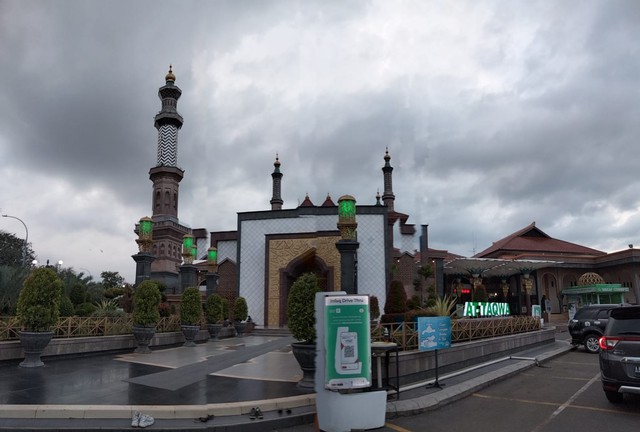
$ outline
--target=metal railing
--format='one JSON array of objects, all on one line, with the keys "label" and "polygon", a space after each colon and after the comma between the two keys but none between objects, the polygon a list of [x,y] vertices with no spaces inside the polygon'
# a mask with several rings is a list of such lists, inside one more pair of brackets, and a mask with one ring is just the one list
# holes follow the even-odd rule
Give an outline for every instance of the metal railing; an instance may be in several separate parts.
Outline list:
[{"label": "metal railing", "polygon": [[[513,316],[501,318],[453,319],[451,323],[452,343],[461,342],[532,331],[540,329],[540,322],[538,318],[527,316]],[[55,338],[65,338],[131,334],[133,322],[131,314],[121,317],[62,317],[53,329]],[[396,323],[371,325],[372,341],[381,341],[387,339],[398,344],[401,350],[411,350],[418,349],[419,340],[416,322]],[[18,340],[21,327],[16,316],[5,316],[0,318],[0,341]],[[180,331],[180,317],[176,315],[160,318],[156,328],[157,333]],[[201,322],[201,327],[206,328],[205,323]]]},{"label": "metal railing", "polygon": [[[452,343],[456,343],[532,331],[540,330],[540,321],[537,317],[523,316],[510,316],[512,317],[465,319],[451,319],[451,333]],[[382,341],[387,339],[398,344],[401,350],[411,350],[418,349],[419,339],[416,322],[404,322],[400,323],[380,324],[372,325],[372,341]]]},{"label": "metal railing", "polygon": [[[130,334],[132,333],[133,320],[131,315],[127,315],[120,317],[64,317],[60,318],[57,324],[53,327],[54,337],[59,338],[85,337]],[[0,318],[0,341],[18,340],[21,327],[17,317],[13,316],[4,316]],[[156,326],[156,332],[173,332],[180,331],[180,317],[177,315],[172,315],[168,317],[162,317]]]}]

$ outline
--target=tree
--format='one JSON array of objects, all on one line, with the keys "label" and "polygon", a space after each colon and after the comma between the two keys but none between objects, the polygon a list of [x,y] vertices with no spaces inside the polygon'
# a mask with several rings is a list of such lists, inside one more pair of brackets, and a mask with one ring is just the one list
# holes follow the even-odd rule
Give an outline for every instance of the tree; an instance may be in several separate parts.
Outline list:
[{"label": "tree", "polygon": [[69,295],[71,301],[74,306],[77,306],[87,301],[87,291],[85,286],[80,283],[73,284],[73,286]]},{"label": "tree", "polygon": [[106,290],[110,288],[117,288],[115,287],[122,288],[125,281],[123,277],[117,272],[107,271],[103,271],[101,274],[103,288]]},{"label": "tree", "polygon": [[407,296],[403,285],[401,281],[396,280],[392,280],[390,286],[386,299],[384,310],[385,314],[398,314],[406,312],[407,306]]},{"label": "tree", "polygon": [[23,261],[24,246],[24,240],[10,233],[0,230],[0,265],[4,265],[14,267],[22,266],[24,265],[29,266],[35,258],[35,255],[29,243],[26,249],[27,252],[25,261]]},{"label": "tree", "polygon": [[29,272],[28,267],[23,267],[0,265],[0,315],[13,315],[15,312],[17,302],[20,290]]}]

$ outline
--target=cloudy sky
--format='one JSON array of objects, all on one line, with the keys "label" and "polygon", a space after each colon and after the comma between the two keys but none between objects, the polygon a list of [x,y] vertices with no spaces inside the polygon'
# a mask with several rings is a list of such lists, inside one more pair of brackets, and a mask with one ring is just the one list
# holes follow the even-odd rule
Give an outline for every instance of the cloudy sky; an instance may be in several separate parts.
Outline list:
[{"label": "cloudy sky", "polygon": [[[134,281],[135,221],[151,212],[151,183],[147,174],[156,161],[157,133],[152,120],[161,107],[157,92],[171,63],[183,93],[177,108],[185,120],[179,139],[178,164],[186,172],[180,188],[179,218],[192,227],[214,231],[235,229],[236,212],[269,209],[273,163],[277,152],[282,163],[284,208],[295,208],[307,193],[319,205],[328,193],[335,199],[349,192],[362,204],[374,204],[377,190],[382,191],[383,156],[387,145],[393,160],[396,209],[410,215],[409,223],[429,224],[430,246],[468,256],[532,222],[553,237],[605,251],[621,250],[640,239],[640,1],[592,1],[436,1],[188,1],[0,0],[0,212],[21,218],[29,228],[29,239],[40,261],[58,261],[98,278],[102,270],[118,271],[129,281]],[[25,230],[17,220],[1,218],[0,228],[24,238]]]}]

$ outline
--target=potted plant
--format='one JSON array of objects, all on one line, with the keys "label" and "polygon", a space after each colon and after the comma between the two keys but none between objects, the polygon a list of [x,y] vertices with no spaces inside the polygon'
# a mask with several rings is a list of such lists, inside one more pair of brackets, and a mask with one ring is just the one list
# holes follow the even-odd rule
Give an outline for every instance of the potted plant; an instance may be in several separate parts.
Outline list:
[{"label": "potted plant", "polygon": [[40,358],[42,353],[52,338],[54,333],[51,329],[58,322],[59,312],[63,282],[52,268],[41,267],[34,270],[25,280],[17,302],[17,315],[23,330],[19,332],[20,339],[25,355],[25,360],[19,364],[23,367],[37,367],[45,365]]},{"label": "potted plant", "polygon": [[315,294],[320,291],[318,284],[317,276],[312,273],[305,273],[294,282],[288,296],[287,309],[287,314],[288,326],[294,338],[299,341],[291,344],[293,353],[303,372],[303,378],[298,384],[299,388],[310,390],[314,389],[316,340],[315,321]]},{"label": "potted plant", "polygon": [[245,297],[240,296],[235,299],[233,306],[233,313],[234,325],[239,336],[243,336],[246,326],[246,321],[248,314],[248,308],[247,303]]},{"label": "potted plant", "polygon": [[223,312],[223,299],[219,294],[215,293],[208,297],[206,304],[206,316],[207,326],[210,336],[210,341],[216,339],[220,331],[224,317]]},{"label": "potted plant", "polygon": [[155,333],[156,325],[160,318],[159,307],[161,299],[161,295],[156,282],[149,280],[145,280],[138,286],[134,296],[133,329],[134,336],[138,345],[135,351],[137,353],[151,353],[149,345]]},{"label": "potted plant", "polygon": [[200,322],[202,318],[202,305],[201,296],[198,288],[194,287],[189,287],[184,290],[181,297],[180,312],[181,328],[185,338],[184,347],[195,347],[196,345],[194,341],[200,330]]}]

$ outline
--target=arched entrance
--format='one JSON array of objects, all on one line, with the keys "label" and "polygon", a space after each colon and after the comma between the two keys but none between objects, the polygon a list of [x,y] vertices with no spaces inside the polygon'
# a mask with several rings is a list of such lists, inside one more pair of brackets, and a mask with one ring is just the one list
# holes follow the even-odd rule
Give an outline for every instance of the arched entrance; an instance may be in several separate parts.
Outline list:
[{"label": "arched entrance", "polygon": [[551,313],[560,313],[562,310],[560,291],[558,289],[558,284],[556,278],[553,274],[549,273],[545,273],[542,278],[543,293],[551,302],[551,306],[552,308]]},{"label": "arched entrance", "polygon": [[287,321],[287,305],[288,295],[292,285],[298,277],[305,273],[315,273],[319,281],[319,286],[322,291],[333,291],[334,279],[333,268],[326,265],[325,261],[317,255],[315,249],[311,249],[300,256],[292,260],[286,267],[280,271],[280,309],[279,324],[281,327],[286,325]]}]

